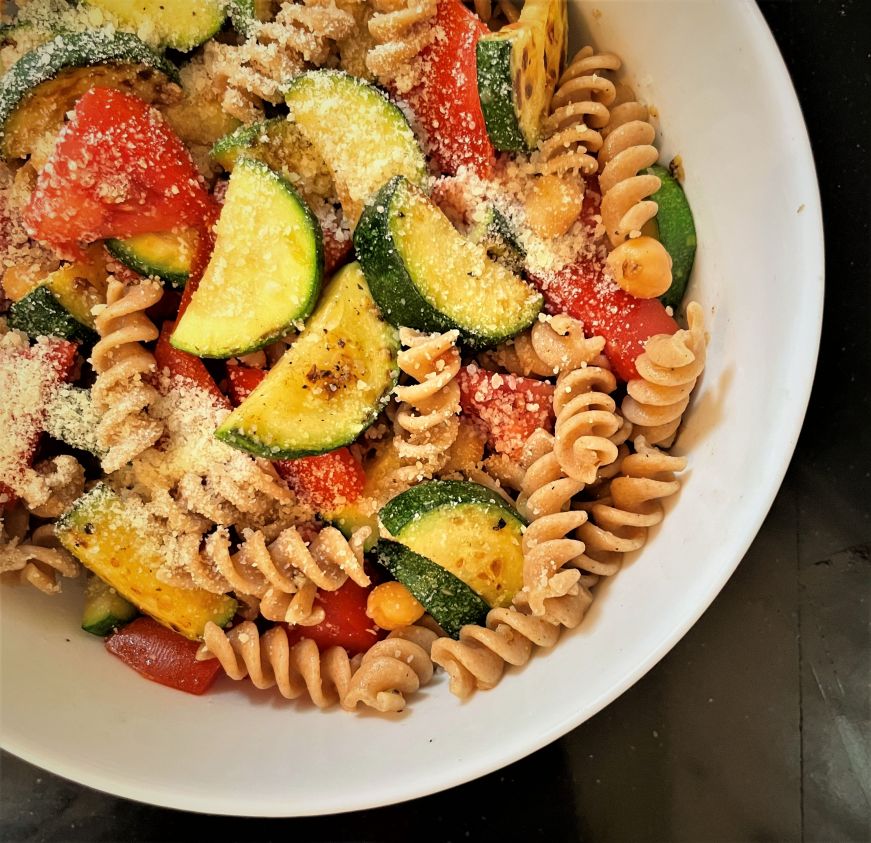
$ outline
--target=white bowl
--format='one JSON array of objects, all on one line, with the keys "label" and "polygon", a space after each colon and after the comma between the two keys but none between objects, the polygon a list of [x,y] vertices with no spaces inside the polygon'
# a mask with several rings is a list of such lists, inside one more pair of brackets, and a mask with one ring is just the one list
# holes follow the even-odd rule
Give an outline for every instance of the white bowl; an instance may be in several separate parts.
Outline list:
[{"label": "white bowl", "polygon": [[691,457],[684,489],[642,553],[600,592],[584,625],[522,670],[511,670],[497,689],[461,704],[449,694],[444,675],[412,699],[408,713],[395,718],[318,711],[223,679],[209,695],[198,699],[149,683],[106,654],[97,640],[79,631],[79,595],[74,587],[58,600],[20,589],[2,594],[2,742],[9,751],[55,773],[105,791],[149,803],[206,812],[249,815],[305,815],[361,809],[422,796],[490,772],[547,744],[593,715],[642,676],[677,642],[716,596],[752,541],[779,487],[797,439],[813,377],[821,322],[823,279],[821,218],[811,150],[791,82],[770,34],[753,2],[603,2],[571,7],[572,44],[580,47],[583,28],[597,46],[621,52],[641,95],[660,111],[663,161],[681,153],[700,242],[692,295],[704,303],[712,336],[707,371],[677,448]]}]

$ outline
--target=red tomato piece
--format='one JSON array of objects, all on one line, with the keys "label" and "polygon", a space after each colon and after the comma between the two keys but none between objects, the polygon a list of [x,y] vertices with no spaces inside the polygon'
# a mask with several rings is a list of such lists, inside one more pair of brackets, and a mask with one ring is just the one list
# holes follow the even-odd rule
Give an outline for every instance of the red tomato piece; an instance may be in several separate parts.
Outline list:
[{"label": "red tomato piece", "polygon": [[103,88],[93,88],[77,101],[71,118],[61,132],[51,156],[38,177],[36,186],[22,217],[30,236],[55,248],[61,254],[73,257],[80,255],[80,245],[105,238],[166,231],[179,227],[200,225],[214,201],[204,188],[189,152],[157,110],[131,94]]},{"label": "red tomato piece", "polygon": [[16,499],[12,486],[32,463],[43,429],[47,402],[58,385],[68,380],[75,366],[77,347],[74,343],[57,338],[39,338],[34,346],[4,350],[0,357],[0,394],[6,396],[6,413],[0,412],[5,427],[6,447],[0,455],[0,472],[7,482],[0,481],[0,506]]},{"label": "red tomato piece", "polygon": [[323,232],[324,264],[324,270],[325,276],[329,276],[340,266],[345,263],[352,250],[352,240],[349,234],[343,241],[338,239],[335,232],[325,228]]},{"label": "red tomato piece", "polygon": [[351,655],[368,650],[382,635],[373,622],[366,614],[366,604],[371,588],[364,588],[349,580],[334,592],[320,591],[316,599],[325,612],[325,619],[319,625],[307,627],[288,627],[288,635],[291,646],[303,638],[313,640],[321,650],[334,646],[344,647]]},{"label": "red tomato piece", "polygon": [[[365,475],[362,467],[346,446],[325,454],[289,460],[278,460],[273,463],[281,476],[300,498],[320,512],[330,512],[342,505],[356,500],[362,493],[365,482]],[[230,398],[237,406],[249,396],[266,375],[265,371],[232,364],[227,364]]]},{"label": "red tomato piece", "polygon": [[489,31],[476,15],[467,9],[460,0],[439,0],[434,24],[435,36],[419,55],[417,62],[422,69],[423,80],[404,96],[427,135],[430,153],[440,171],[452,175],[462,166],[467,166],[483,179],[490,175],[495,161],[495,152],[488,136],[477,89],[477,70],[476,49],[478,40]]},{"label": "red tomato piece", "polygon": [[208,212],[199,229],[195,252],[192,259],[190,275],[184,289],[178,311],[177,319],[181,318],[201,280],[209,263],[215,244],[215,227],[220,211],[219,207],[214,207]]},{"label": "red tomato piece", "polygon": [[227,399],[218,387],[202,360],[196,356],[175,348],[168,342],[174,329],[174,323],[164,322],[154,352],[159,372],[168,371],[173,380],[179,379],[193,384],[212,395],[219,403],[227,405]]},{"label": "red tomato piece", "polygon": [[149,680],[190,694],[201,695],[210,688],[220,670],[220,663],[215,659],[197,662],[196,655],[198,644],[167,628],[148,617],[139,617],[111,635],[106,642],[107,650]]},{"label": "red tomato piece", "polygon": [[554,416],[552,405],[554,387],[549,383],[515,375],[486,371],[473,363],[459,370],[457,378],[461,393],[461,404],[462,410],[480,421],[487,431],[489,443],[497,452],[506,454],[513,459],[519,458],[526,440],[538,428],[553,430]]},{"label": "red tomato piece", "polygon": [[638,299],[623,290],[604,276],[603,265],[599,260],[580,259],[547,277],[530,277],[545,297],[548,310],[552,313],[566,313],[584,323],[584,329],[587,336],[600,335],[606,339],[605,353],[618,377],[626,381],[638,376],[634,363],[650,337],[657,334],[673,334],[679,327],[658,299]]}]

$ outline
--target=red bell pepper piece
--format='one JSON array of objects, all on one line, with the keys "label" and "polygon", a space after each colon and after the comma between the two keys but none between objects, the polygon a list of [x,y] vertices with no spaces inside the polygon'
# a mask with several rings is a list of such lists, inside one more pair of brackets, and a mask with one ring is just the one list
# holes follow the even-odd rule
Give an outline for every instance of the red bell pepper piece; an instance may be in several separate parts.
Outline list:
[{"label": "red bell pepper piece", "polygon": [[[330,512],[342,505],[356,500],[362,493],[365,482],[365,475],[362,467],[346,446],[325,454],[289,460],[278,460],[273,463],[280,475],[302,500],[319,512]],[[227,365],[230,397],[235,406],[244,401],[266,376],[265,371],[232,364]]]},{"label": "red bell pepper piece", "polygon": [[0,355],[0,395],[5,396],[0,411],[0,423],[8,440],[0,453],[0,506],[16,499],[13,486],[33,460],[43,430],[47,402],[59,384],[68,381],[76,362],[77,347],[74,343],[57,338],[40,338],[33,346],[4,350]]},{"label": "red bell pepper piece", "polygon": [[518,459],[529,436],[538,428],[552,430],[554,421],[552,403],[554,387],[546,382],[514,375],[487,371],[473,364],[460,369],[457,379],[460,389],[462,411],[479,420],[486,430],[491,448],[514,459]]},{"label": "red bell pepper piece", "polygon": [[191,383],[210,394],[221,404],[226,405],[227,399],[218,387],[202,360],[191,354],[173,347],[169,341],[175,326],[174,323],[164,322],[154,352],[159,372],[167,371],[173,380],[179,379]]},{"label": "red bell pepper piece", "polygon": [[220,663],[215,658],[200,662],[196,658],[198,644],[167,628],[148,617],[140,617],[113,633],[106,641],[106,649],[149,680],[190,694],[201,695],[211,686],[220,670]]},{"label": "red bell pepper piece", "polygon": [[166,231],[179,227],[199,226],[215,203],[204,187],[188,150],[156,110],[132,94],[104,88],[92,88],[79,99],[45,167],[40,172],[35,188],[22,217],[30,235],[68,257],[80,256],[80,245],[105,238]]},{"label": "red bell pepper piece", "polygon": [[435,35],[416,60],[418,67],[423,68],[421,81],[404,96],[427,135],[430,154],[441,172],[454,175],[461,166],[466,166],[483,178],[490,176],[495,160],[494,148],[488,136],[477,90],[477,68],[476,49],[478,40],[489,31],[476,15],[467,9],[460,0],[439,0],[436,17],[433,23]]},{"label": "red bell pepper piece", "polygon": [[382,634],[366,614],[366,604],[371,588],[364,588],[349,580],[334,592],[319,591],[315,602],[324,609],[325,619],[318,625],[306,627],[288,627],[288,635],[291,646],[303,638],[313,640],[322,650],[332,646],[340,646],[345,648],[351,655],[365,651],[378,641]]},{"label": "red bell pepper piece", "polygon": [[606,339],[605,352],[616,375],[624,381],[637,377],[635,361],[642,352],[647,339],[656,334],[673,334],[679,327],[658,299],[637,299],[604,277],[603,264],[595,259],[579,259],[548,276],[530,276],[545,298],[548,310],[552,313],[566,313],[582,322],[587,336],[601,335]]}]

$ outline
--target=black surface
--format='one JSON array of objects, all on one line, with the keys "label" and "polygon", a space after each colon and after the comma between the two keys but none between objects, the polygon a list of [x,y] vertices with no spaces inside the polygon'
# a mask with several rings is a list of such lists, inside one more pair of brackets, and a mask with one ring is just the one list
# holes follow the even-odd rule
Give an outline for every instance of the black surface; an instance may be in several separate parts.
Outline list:
[{"label": "black surface", "polygon": [[[871,753],[869,729],[869,598],[871,534],[871,308],[869,138],[871,131],[871,15],[868,2],[781,2],[760,3],[791,70],[811,133],[823,199],[827,247],[827,298],[822,350],[811,405],[799,447],[778,499],[744,562],[709,611],[662,663],[606,710],[553,745],[500,772],[445,793],[403,805],[356,814],[304,820],[251,820],[204,817],[133,804],[66,782],[7,755],[2,757],[2,839],[10,841],[293,840],[333,841],[484,840],[625,841],[871,841]],[[736,138],[736,156],[752,153],[752,137]]]}]

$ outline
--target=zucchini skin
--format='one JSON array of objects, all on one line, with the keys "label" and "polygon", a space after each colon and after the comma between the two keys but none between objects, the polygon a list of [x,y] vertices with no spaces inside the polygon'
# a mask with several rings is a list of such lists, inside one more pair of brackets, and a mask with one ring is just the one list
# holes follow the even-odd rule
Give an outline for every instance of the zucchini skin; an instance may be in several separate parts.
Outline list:
[{"label": "zucchini skin", "polygon": [[462,627],[469,624],[484,624],[490,606],[460,579],[443,567],[397,542],[382,539],[374,546],[372,557],[397,580],[402,583],[450,637],[457,639]]},{"label": "zucchini skin", "polygon": [[408,326],[429,332],[449,330],[454,327],[450,321],[431,306],[418,291],[409,274],[393,240],[389,225],[390,207],[396,193],[403,187],[405,180],[402,176],[394,176],[380,189],[375,198],[364,210],[354,234],[354,248],[373,297],[387,320],[397,326]]},{"label": "zucchini skin", "polygon": [[661,184],[660,189],[649,198],[659,204],[659,210],[655,218],[658,230],[658,238],[672,259],[672,282],[670,288],[659,298],[664,305],[677,309],[680,305],[685,294],[694,262],[697,244],[697,238],[693,215],[682,186],[666,167],[656,164],[645,171],[660,178]]},{"label": "zucchini skin", "polygon": [[0,149],[5,149],[5,125],[10,117],[29,97],[38,95],[36,89],[40,84],[53,78],[65,68],[92,66],[106,63],[141,64],[158,70],[174,82],[179,82],[178,72],[174,65],[149,47],[132,33],[117,31],[110,36],[100,31],[83,33],[71,33],[59,35],[51,41],[25,54],[0,80]]},{"label": "zucchini skin", "polygon": [[379,517],[387,530],[394,536],[399,534],[404,527],[422,514],[437,509],[464,504],[479,504],[489,507],[498,507],[511,517],[523,525],[527,523],[518,512],[495,493],[478,484],[467,481],[443,480],[431,480],[417,485],[395,497],[382,508]]},{"label": "zucchini skin", "polygon": [[113,238],[105,240],[106,248],[112,256],[132,270],[145,277],[156,277],[168,283],[176,290],[183,290],[189,277],[189,272],[177,272],[150,262],[132,248],[124,240]]},{"label": "zucchini skin", "polygon": [[98,338],[97,333],[74,318],[45,286],[37,286],[18,302],[13,303],[9,311],[8,322],[10,327],[23,331],[32,337],[43,336],[54,336],[91,346]]},{"label": "zucchini skin", "polygon": [[478,92],[488,134],[495,148],[501,151],[518,152],[529,151],[530,147],[521,129],[514,106],[511,60],[513,51],[511,41],[506,39],[489,39],[485,37],[478,41],[476,48]]}]

